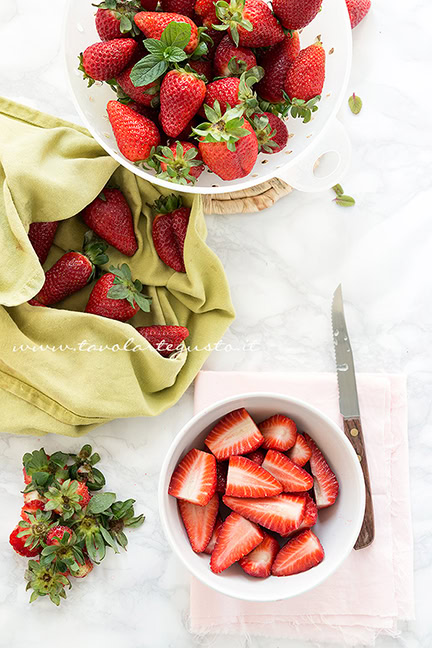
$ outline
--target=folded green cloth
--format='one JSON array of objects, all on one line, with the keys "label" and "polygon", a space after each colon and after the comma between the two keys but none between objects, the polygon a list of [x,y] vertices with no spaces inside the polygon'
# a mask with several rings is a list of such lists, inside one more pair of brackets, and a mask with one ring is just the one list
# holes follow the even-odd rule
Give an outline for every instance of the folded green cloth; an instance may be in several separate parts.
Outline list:
[{"label": "folded green cloth", "polygon": [[[200,196],[183,195],[184,203],[192,208],[184,249],[186,273],[177,273],[165,265],[156,254],[151,237],[152,213],[147,204],[170,192],[146,182],[118,165],[83,128],[0,98],[0,180],[2,187],[0,202],[0,244],[3,258],[0,280],[0,408],[2,415],[2,431],[24,434],[55,433],[76,436],[114,418],[157,415],[174,404],[194,379],[215,343],[221,338],[234,317],[227,281],[220,261],[205,243],[206,231]],[[141,280],[153,300],[150,314],[140,312],[127,324],[83,313],[93,283],[53,308],[30,306],[26,302],[38,292],[44,282],[44,272],[26,235],[31,222],[61,220],[54,243],[44,267],[48,269],[67,249],[80,249],[86,228],[78,215],[100,192],[111,177],[124,194],[132,210],[139,250],[130,260],[109,246],[110,266],[127,262],[135,279]],[[174,358],[165,359],[136,332],[134,325],[166,324],[186,326],[191,331],[187,343],[192,350],[183,350]]]}]

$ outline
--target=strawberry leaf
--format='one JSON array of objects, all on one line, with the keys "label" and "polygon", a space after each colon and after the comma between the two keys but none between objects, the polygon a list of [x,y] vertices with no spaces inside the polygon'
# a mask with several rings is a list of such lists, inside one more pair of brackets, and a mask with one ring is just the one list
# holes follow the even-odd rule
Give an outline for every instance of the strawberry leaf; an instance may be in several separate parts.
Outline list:
[{"label": "strawberry leaf", "polygon": [[116,499],[116,494],[108,492],[94,494],[91,499],[88,506],[89,511],[94,514],[100,514],[106,510],[114,503]]}]

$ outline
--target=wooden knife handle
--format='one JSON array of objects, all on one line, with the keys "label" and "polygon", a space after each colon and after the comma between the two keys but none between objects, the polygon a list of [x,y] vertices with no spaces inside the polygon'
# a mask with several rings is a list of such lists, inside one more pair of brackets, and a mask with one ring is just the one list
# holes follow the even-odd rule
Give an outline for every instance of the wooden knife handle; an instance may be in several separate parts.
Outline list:
[{"label": "wooden knife handle", "polygon": [[364,477],[366,492],[366,500],[364,520],[358,537],[354,547],[356,550],[364,548],[371,544],[374,539],[375,531],[373,505],[370,480],[365,447],[360,418],[352,418],[350,419],[344,419],[344,431],[353,446],[361,465]]}]

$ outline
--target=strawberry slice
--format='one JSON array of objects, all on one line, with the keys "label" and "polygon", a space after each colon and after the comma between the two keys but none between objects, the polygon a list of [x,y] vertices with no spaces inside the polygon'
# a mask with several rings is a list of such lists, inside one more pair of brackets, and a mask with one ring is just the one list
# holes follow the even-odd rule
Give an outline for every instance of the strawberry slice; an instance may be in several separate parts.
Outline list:
[{"label": "strawberry slice", "polygon": [[282,486],[284,492],[298,492],[307,491],[313,487],[313,479],[309,473],[302,468],[298,466],[285,455],[280,452],[273,450],[268,450],[264,461],[262,467],[277,479]]},{"label": "strawberry slice", "polygon": [[310,459],[312,452],[304,437],[298,433],[296,439],[294,446],[287,452],[287,455],[293,462],[301,467],[305,465]]},{"label": "strawberry slice", "polygon": [[234,512],[227,517],[221,528],[213,551],[211,555],[210,565],[211,569],[214,573],[220,573],[244,556],[251,552],[256,546],[260,544],[264,537],[264,533],[254,524],[240,515]]},{"label": "strawberry slice", "polygon": [[216,461],[214,456],[208,453],[193,448],[182,460],[177,466],[172,475],[168,490],[169,494],[179,499],[201,506],[205,506],[214,495],[216,488]]},{"label": "strawberry slice", "polygon": [[305,510],[306,502],[304,495],[281,494],[273,497],[261,498],[238,498],[230,496],[224,496],[223,501],[227,506],[244,517],[273,531],[282,535],[287,534],[298,529],[303,519]]},{"label": "strawberry slice", "polygon": [[204,550],[204,553],[207,554],[211,555],[215,546],[219,533],[221,527],[223,523],[221,518],[217,515],[215,525],[213,529],[212,535],[208,544]]},{"label": "strawberry slice", "polygon": [[262,449],[258,449],[258,450],[252,452],[244,456],[252,461],[261,466],[263,462],[265,457],[265,453]]},{"label": "strawberry slice", "polygon": [[272,567],[272,574],[275,576],[288,576],[306,571],[319,564],[324,559],[324,550],[317,536],[309,529],[302,532],[291,539],[284,545],[277,555]]},{"label": "strawberry slice", "polygon": [[219,507],[219,496],[215,493],[206,506],[199,506],[183,500],[178,501],[179,510],[194,553],[200,553],[205,550],[211,539],[217,516]]},{"label": "strawberry slice", "polygon": [[319,448],[310,436],[305,433],[305,438],[312,452],[310,460],[310,465],[313,477],[315,499],[318,509],[329,507],[334,503],[338,495],[339,485],[336,476],[330,468]]},{"label": "strawberry slice", "polygon": [[273,449],[282,451],[286,451],[294,445],[296,439],[297,431],[296,424],[292,420],[285,416],[281,415],[274,415],[260,423],[258,427],[264,438],[262,448],[267,449]]},{"label": "strawberry slice", "polygon": [[267,471],[246,457],[236,456],[232,456],[229,461],[229,465],[227,479],[226,495],[239,497],[262,498],[277,495],[282,492],[282,485]]},{"label": "strawberry slice", "polygon": [[264,540],[250,553],[239,560],[239,564],[246,573],[255,577],[265,578],[271,575],[271,568],[276,556],[280,550],[279,544],[276,539],[268,534],[265,534]]},{"label": "strawberry slice", "polygon": [[263,443],[263,437],[252,419],[244,407],[231,412],[224,416],[212,430],[205,440],[205,443],[218,460],[224,460],[233,455],[241,455],[255,450]]},{"label": "strawberry slice", "polygon": [[[316,524],[318,515],[318,509],[314,501],[311,496],[307,493],[302,493],[306,500],[305,514],[301,523],[297,530],[297,531],[313,527]],[[290,533],[286,535],[291,535]]]}]

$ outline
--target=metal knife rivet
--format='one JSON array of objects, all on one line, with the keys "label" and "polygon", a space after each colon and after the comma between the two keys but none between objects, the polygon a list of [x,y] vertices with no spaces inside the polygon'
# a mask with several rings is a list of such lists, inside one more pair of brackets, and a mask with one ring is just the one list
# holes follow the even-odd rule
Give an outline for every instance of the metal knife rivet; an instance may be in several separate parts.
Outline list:
[{"label": "metal knife rivet", "polygon": [[358,436],[359,432],[358,433],[358,429],[354,428],[350,430],[350,434],[354,437]]},{"label": "metal knife rivet", "polygon": [[362,456],[358,454],[357,456],[360,463],[362,460]]}]

